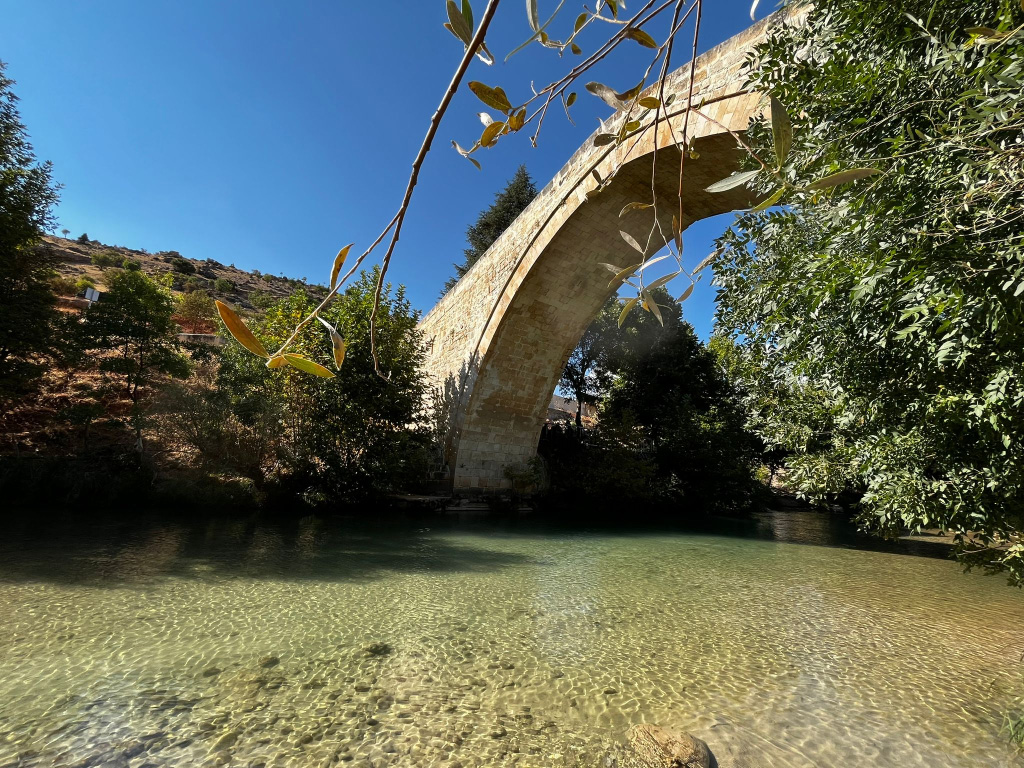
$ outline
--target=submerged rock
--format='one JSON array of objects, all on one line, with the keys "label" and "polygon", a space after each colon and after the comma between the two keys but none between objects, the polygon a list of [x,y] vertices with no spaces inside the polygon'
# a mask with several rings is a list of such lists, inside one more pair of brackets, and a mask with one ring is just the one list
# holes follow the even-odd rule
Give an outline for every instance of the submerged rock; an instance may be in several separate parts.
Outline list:
[{"label": "submerged rock", "polygon": [[392,648],[389,644],[382,642],[378,642],[370,645],[363,650],[370,656],[381,656],[390,654],[392,652]]},{"label": "submerged rock", "polygon": [[259,665],[261,668],[268,669],[277,666],[280,662],[280,658],[273,655],[263,656],[259,661]]},{"label": "submerged rock", "polygon": [[688,734],[674,731],[653,724],[643,724],[631,727],[626,737],[632,750],[623,758],[624,768],[717,768],[717,763],[705,742]]},{"label": "submerged rock", "polygon": [[219,674],[223,671],[221,669],[215,666],[212,666],[202,671],[202,677],[211,677]]}]

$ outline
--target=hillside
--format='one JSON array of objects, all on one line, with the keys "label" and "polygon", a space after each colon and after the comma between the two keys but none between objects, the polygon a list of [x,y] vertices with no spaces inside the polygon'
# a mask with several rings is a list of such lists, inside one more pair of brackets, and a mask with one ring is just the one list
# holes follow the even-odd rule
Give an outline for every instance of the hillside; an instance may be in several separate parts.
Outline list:
[{"label": "hillside", "polygon": [[104,244],[94,240],[85,242],[48,235],[43,238],[42,247],[56,253],[59,261],[58,270],[60,276],[76,282],[83,277],[91,279],[99,290],[103,292],[109,271],[119,269],[126,260],[135,261],[144,273],[155,279],[164,278],[175,293],[203,290],[223,301],[248,309],[257,309],[269,302],[282,298],[301,288],[313,295],[322,295],[326,292],[323,286],[307,284],[302,281],[253,271],[245,271],[212,259],[200,260],[190,259],[173,250],[156,253]]}]

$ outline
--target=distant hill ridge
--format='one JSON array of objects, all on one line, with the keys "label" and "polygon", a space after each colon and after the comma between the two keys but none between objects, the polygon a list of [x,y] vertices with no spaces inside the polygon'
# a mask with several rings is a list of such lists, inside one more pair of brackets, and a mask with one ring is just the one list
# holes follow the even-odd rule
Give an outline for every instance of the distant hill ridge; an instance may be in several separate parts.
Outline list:
[{"label": "distant hill ridge", "polygon": [[95,240],[68,239],[45,234],[42,247],[57,254],[58,260],[58,271],[61,276],[76,281],[82,277],[92,278],[100,292],[104,290],[110,273],[121,269],[126,260],[136,262],[144,273],[155,279],[171,274],[171,289],[178,293],[203,290],[223,301],[249,309],[258,309],[260,305],[283,298],[301,288],[313,296],[326,295],[326,287],[290,278],[261,273],[257,270],[248,271],[210,259],[200,260],[190,259],[175,251],[166,251],[155,253],[105,244]]}]

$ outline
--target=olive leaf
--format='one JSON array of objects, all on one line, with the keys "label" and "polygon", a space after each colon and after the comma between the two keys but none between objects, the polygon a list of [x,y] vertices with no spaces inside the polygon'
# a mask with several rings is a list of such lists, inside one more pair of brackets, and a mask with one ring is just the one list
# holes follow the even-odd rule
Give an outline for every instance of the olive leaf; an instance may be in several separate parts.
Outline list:
[{"label": "olive leaf", "polygon": [[276,355],[268,359],[266,363],[266,367],[272,369],[276,369],[286,365],[286,361],[283,355]]},{"label": "olive leaf", "polygon": [[782,187],[755,207],[751,209],[751,212],[760,212],[765,210],[776,204],[782,198],[786,191],[786,187]]},{"label": "olive leaf", "polygon": [[640,202],[632,202],[625,205],[621,210],[619,214],[620,218],[632,211],[637,210],[641,210],[653,207],[653,204]]},{"label": "olive leaf", "polygon": [[481,82],[477,81],[472,81],[467,85],[473,93],[486,105],[506,113],[512,109],[512,105],[501,87],[492,88]]},{"label": "olive leaf", "polygon": [[806,188],[809,190],[822,190],[859,180],[881,173],[878,169],[869,167],[863,168],[850,169],[827,176],[811,184]]},{"label": "olive leaf", "polygon": [[642,46],[647,48],[656,49],[659,47],[655,40],[648,33],[641,29],[637,28],[630,28],[624,36],[637,42]]},{"label": "olive leaf", "polygon": [[679,304],[680,303],[684,302],[692,293],[696,284],[692,282],[676,300]]},{"label": "olive leaf", "polygon": [[630,101],[638,95],[642,90],[644,86],[644,81],[642,80],[637,85],[630,89],[621,93],[614,94],[616,99],[622,102]]},{"label": "olive leaf", "polygon": [[728,177],[706,188],[706,192],[717,193],[724,192],[745,184],[755,178],[760,171],[754,170],[752,171],[740,172],[734,173]]},{"label": "olive leaf", "polygon": [[473,30],[474,24],[473,13],[470,0],[462,0],[462,14],[468,26]]},{"label": "olive leaf", "polygon": [[640,253],[645,254],[645,249],[627,232],[620,230],[619,234],[625,242]]},{"label": "olive leaf", "polygon": [[467,22],[465,17],[454,0],[447,0],[446,7],[450,25],[452,30],[459,39],[467,46],[471,43],[473,35],[472,27]]},{"label": "olive leaf", "polygon": [[566,106],[571,107],[575,103],[577,96],[576,92],[570,92],[566,100]]},{"label": "olive leaf", "polygon": [[649,109],[657,109],[660,105],[660,101],[658,98],[649,96],[639,99],[638,104],[643,107]]},{"label": "olive leaf", "polygon": [[328,329],[332,343],[332,349],[336,367],[339,371],[345,358],[346,348],[346,343],[337,330],[321,317],[316,318]]},{"label": "olive leaf", "polygon": [[614,109],[617,110],[622,107],[614,91],[604,84],[596,82],[588,82],[585,87],[588,91],[597,96]]},{"label": "olive leaf", "polygon": [[[531,17],[530,22],[533,33],[528,39],[509,53],[505,59],[506,62],[515,54],[527,46],[536,39],[541,38],[545,33],[546,28],[548,27],[557,15],[566,0],[561,0],[549,19],[542,25],[538,27],[534,25],[534,19],[531,11],[531,0],[527,0],[528,14]],[[536,12],[535,6],[532,12]]]},{"label": "olive leaf", "polygon": [[677,271],[661,277],[649,284],[646,288],[648,291],[652,291],[665,285],[680,274],[681,274],[681,271]]},{"label": "olive leaf", "polygon": [[619,316],[617,326],[621,328],[630,311],[634,308],[638,301],[638,298],[634,297],[625,302],[624,306]]},{"label": "olive leaf", "polygon": [[304,372],[325,378],[334,378],[335,374],[323,366],[301,355],[289,353],[284,353],[283,357],[288,364],[295,368]]},{"label": "olive leaf", "polygon": [[485,127],[489,125],[494,122],[493,118],[489,114],[485,112],[479,112],[478,116],[481,122]]},{"label": "olive leaf", "polygon": [[579,15],[576,20],[574,26],[574,34],[578,33],[583,27],[586,22],[588,14],[584,12]]},{"label": "olive leaf", "polygon": [[784,106],[775,96],[771,96],[770,102],[772,134],[775,152],[780,170],[785,163],[791,148],[793,133],[792,124]]},{"label": "olive leaf", "polygon": [[253,353],[263,358],[270,358],[269,354],[261,343],[253,334],[233,310],[221,301],[216,300],[216,307],[221,318],[231,335],[244,347]]},{"label": "olive leaf", "polygon": [[474,150],[466,150],[459,145],[456,141],[452,140],[452,144],[458,153],[475,165],[477,169],[481,169],[481,165],[475,158],[471,157],[471,152]]},{"label": "olive leaf", "polygon": [[636,271],[641,266],[641,262],[625,268],[620,268],[614,265],[603,263],[602,265],[616,273],[609,283],[609,287],[617,284],[621,282]]},{"label": "olive leaf", "polygon": [[330,287],[332,291],[335,288],[336,282],[341,269],[353,244],[352,242],[341,249],[338,253],[334,261],[331,272],[330,281]]},{"label": "olive leaf", "polygon": [[641,290],[641,296],[643,299],[643,308],[653,313],[660,325],[664,326],[664,323],[660,308],[647,289]]},{"label": "olive leaf", "polygon": [[608,145],[616,141],[617,137],[615,134],[600,133],[596,135],[594,139],[594,145],[599,147]]}]

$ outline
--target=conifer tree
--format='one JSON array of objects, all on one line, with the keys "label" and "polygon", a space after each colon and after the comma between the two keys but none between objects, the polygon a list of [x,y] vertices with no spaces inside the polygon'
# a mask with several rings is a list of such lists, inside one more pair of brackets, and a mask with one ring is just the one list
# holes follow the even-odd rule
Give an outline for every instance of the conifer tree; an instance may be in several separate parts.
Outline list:
[{"label": "conifer tree", "polygon": [[473,265],[513,222],[537,195],[537,189],[525,166],[521,164],[503,190],[496,194],[494,203],[479,215],[476,222],[467,229],[467,240],[469,247],[465,249],[463,264],[453,264],[456,274],[447,281],[444,288],[444,293],[448,292],[469,270]]},{"label": "conifer tree", "polygon": [[53,226],[52,207],[57,201],[57,188],[51,179],[50,163],[37,163],[16,107],[17,98],[11,89],[14,83],[4,75],[4,64],[0,61],[0,400],[23,393],[27,386],[44,370],[37,357],[51,348],[53,324],[56,318],[55,301],[49,282],[53,274],[54,260],[52,254],[38,247],[42,233]]}]

